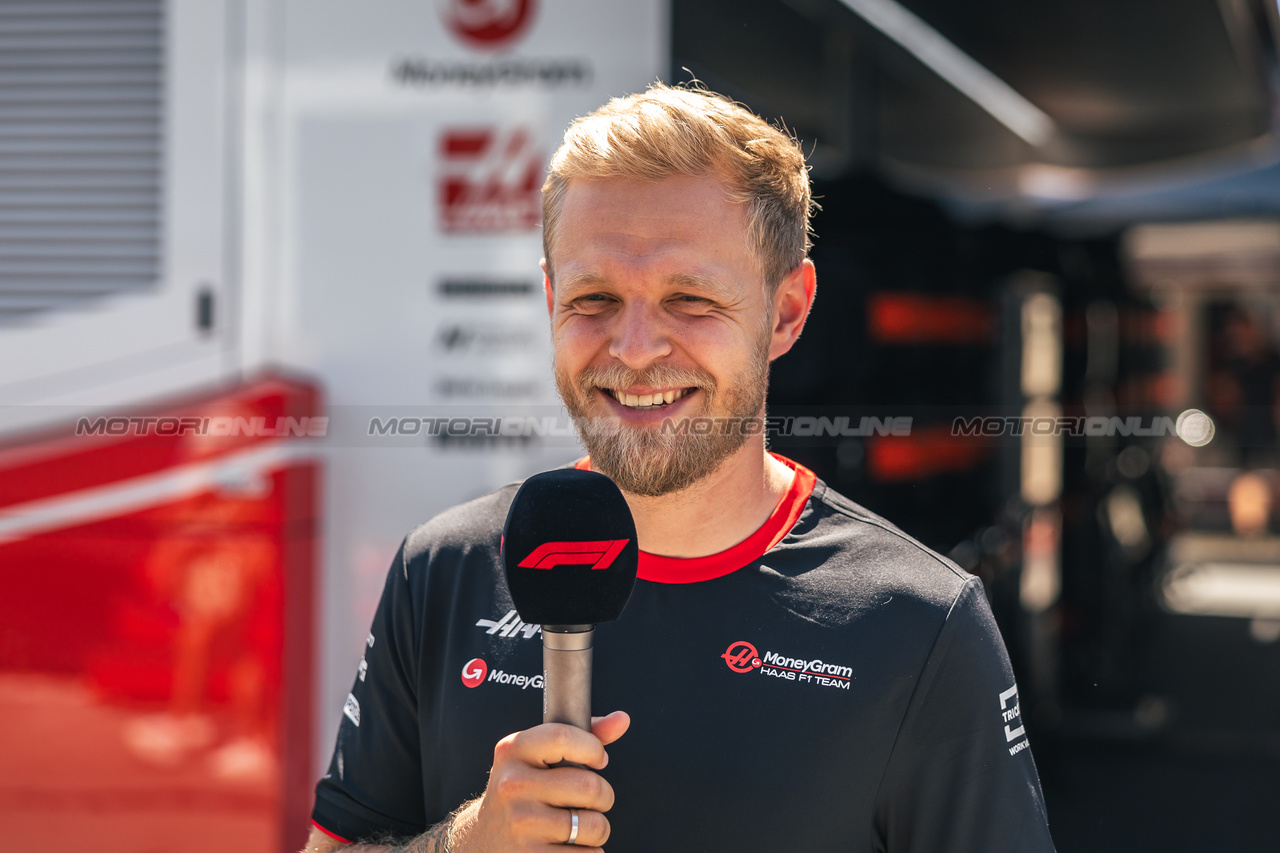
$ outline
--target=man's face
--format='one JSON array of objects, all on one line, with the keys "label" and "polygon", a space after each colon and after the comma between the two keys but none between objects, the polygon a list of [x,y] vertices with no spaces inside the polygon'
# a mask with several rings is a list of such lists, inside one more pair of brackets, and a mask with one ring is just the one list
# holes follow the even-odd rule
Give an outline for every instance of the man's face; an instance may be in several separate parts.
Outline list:
[{"label": "man's face", "polygon": [[[557,387],[596,466],[629,493],[654,496],[681,490],[710,473],[745,443],[744,430],[720,426],[762,415],[767,382],[772,317],[757,260],[748,245],[745,205],[730,202],[716,178],[671,177],[655,183],[618,178],[572,180],[566,193],[553,249],[554,286],[548,288]],[[694,418],[720,418],[709,434],[693,434]]]}]

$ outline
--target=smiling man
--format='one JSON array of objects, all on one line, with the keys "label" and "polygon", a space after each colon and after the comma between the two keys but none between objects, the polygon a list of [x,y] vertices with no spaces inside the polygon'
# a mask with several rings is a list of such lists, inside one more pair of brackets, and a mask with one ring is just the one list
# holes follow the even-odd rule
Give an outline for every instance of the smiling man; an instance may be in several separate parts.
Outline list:
[{"label": "smiling man", "polygon": [[556,724],[529,726],[540,717],[541,643],[514,613],[503,579],[498,540],[516,485],[445,512],[409,535],[393,565],[343,717],[330,770],[318,785],[309,850],[524,851],[571,845],[616,851],[1049,851],[1053,850],[1008,659],[978,581],[878,517],[830,490],[808,470],[767,451],[761,429],[769,364],[794,345],[814,300],[817,279],[807,255],[811,201],[806,167],[797,143],[744,109],[710,93],[656,85],[643,94],[615,100],[569,127],[544,188],[544,273],[558,387],[590,455],[576,464],[602,471],[621,487],[634,516],[641,550],[638,582],[622,619],[599,627],[593,702],[622,710],[594,720],[591,733]]}]

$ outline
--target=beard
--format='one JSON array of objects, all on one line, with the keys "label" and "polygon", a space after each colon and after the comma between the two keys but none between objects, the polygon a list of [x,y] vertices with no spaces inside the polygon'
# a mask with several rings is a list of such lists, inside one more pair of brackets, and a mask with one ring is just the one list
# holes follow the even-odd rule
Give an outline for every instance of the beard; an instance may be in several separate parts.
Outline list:
[{"label": "beard", "polygon": [[[754,347],[747,374],[734,387],[720,387],[706,371],[657,365],[639,372],[617,362],[598,368],[588,367],[572,378],[556,363],[555,368],[556,386],[595,467],[612,479],[625,493],[654,497],[680,491],[714,472],[725,460],[739,450],[754,432],[748,424],[760,425],[768,384],[767,334]],[[704,392],[705,401],[701,410],[685,414],[680,421],[650,426],[632,426],[615,417],[590,413],[592,396],[608,394],[604,389],[637,386],[695,388]],[[696,418],[720,418],[707,433],[695,434],[691,427]]]}]

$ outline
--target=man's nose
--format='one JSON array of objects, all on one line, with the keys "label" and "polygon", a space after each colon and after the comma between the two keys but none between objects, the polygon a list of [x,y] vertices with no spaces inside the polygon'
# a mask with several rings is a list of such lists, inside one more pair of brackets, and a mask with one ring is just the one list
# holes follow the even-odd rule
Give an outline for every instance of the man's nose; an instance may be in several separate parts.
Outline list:
[{"label": "man's nose", "polygon": [[672,348],[667,329],[655,309],[645,305],[634,303],[626,306],[617,318],[608,354],[635,370],[641,370],[669,354]]}]

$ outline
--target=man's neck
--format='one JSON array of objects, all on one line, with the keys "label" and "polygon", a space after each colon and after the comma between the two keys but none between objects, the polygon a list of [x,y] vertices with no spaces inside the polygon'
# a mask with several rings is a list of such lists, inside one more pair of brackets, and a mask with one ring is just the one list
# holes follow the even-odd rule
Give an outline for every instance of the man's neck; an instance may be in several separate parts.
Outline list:
[{"label": "man's neck", "polygon": [[744,540],[758,529],[775,510],[792,483],[795,471],[765,453],[762,437],[754,436],[711,474],[684,490],[660,497],[645,497],[624,493],[634,518],[641,550],[663,556],[689,558],[718,553]]}]

